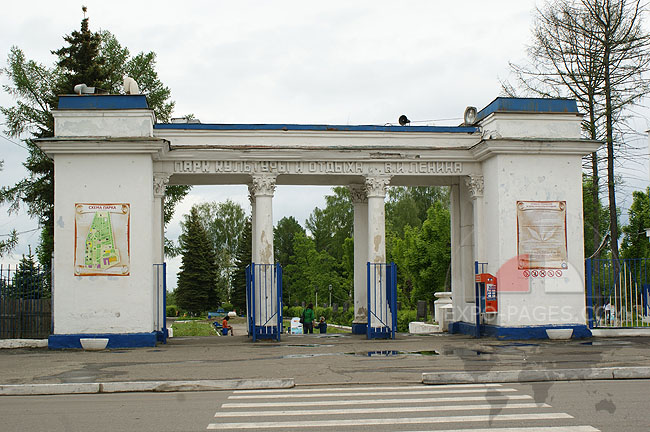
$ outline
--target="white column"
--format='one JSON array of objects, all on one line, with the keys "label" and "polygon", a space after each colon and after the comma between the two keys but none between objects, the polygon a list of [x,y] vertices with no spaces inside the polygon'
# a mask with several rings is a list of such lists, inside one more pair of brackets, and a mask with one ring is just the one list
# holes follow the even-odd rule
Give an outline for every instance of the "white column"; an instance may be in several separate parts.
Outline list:
[{"label": "white column", "polygon": [[365,186],[360,184],[349,186],[354,212],[354,226],[353,230],[354,246],[354,309],[355,317],[353,321],[353,333],[365,333],[367,322],[367,268],[366,264],[368,261],[368,203]]},{"label": "white column", "polygon": [[251,256],[250,258],[251,262],[254,262],[254,257],[256,248],[255,235],[255,228],[256,224],[255,221],[256,215],[255,194],[253,185],[252,183],[248,185],[249,195],[249,199],[251,206],[251,237],[252,235],[251,244]]},{"label": "white column", "polygon": [[254,175],[253,178],[252,188],[255,200],[254,206],[253,237],[253,241],[255,245],[253,249],[253,259],[256,264],[274,264],[273,237],[273,224],[272,205],[273,197],[276,185],[275,182],[276,178],[272,175]]},{"label": "white column", "polygon": [[450,189],[450,206],[451,262],[451,284],[453,311],[452,321],[458,321],[461,315],[460,311],[462,306],[464,296],[462,274],[461,236],[460,199],[460,187],[456,178]]},{"label": "white column", "polygon": [[471,195],[473,207],[473,216],[474,228],[473,232],[474,246],[474,259],[479,262],[485,262],[486,257],[485,252],[485,246],[482,240],[484,236],[484,222],[483,199],[484,179],[482,175],[471,175],[466,178],[466,183]]},{"label": "white column", "polygon": [[160,263],[164,262],[164,198],[167,184],[169,183],[170,174],[166,173],[154,173],[153,182],[153,195],[154,199],[153,212],[153,218],[152,223],[154,236],[152,240],[153,248],[153,256],[155,263]]},{"label": "white column", "polygon": [[[366,190],[368,205],[368,261],[371,263],[386,263],[385,238],[385,212],[384,201],[387,187],[390,181],[390,177],[380,176],[375,177],[366,177]],[[371,279],[377,282],[370,284],[369,300],[373,309],[376,310],[383,322],[388,326],[392,325],[390,315],[387,311],[386,298],[386,272],[376,267],[375,272],[371,272]],[[372,315],[369,325],[376,327],[379,325],[379,319]]]},{"label": "white column", "polygon": [[[151,240],[153,249],[152,255],[154,264],[162,264],[164,261],[164,197],[170,174],[166,173],[153,172],[153,200],[152,223],[152,231],[153,235]],[[164,299],[164,284],[162,278],[164,275],[160,267],[154,265],[156,273],[153,280],[157,282],[154,286],[153,300],[154,320],[153,325],[155,330],[159,330],[165,327],[165,315],[163,297]]]},{"label": "white column", "polygon": [[273,269],[268,266],[264,267],[256,267],[265,264],[274,264],[272,202],[276,184],[276,176],[267,174],[253,175],[251,188],[254,195],[254,202],[253,261],[256,265],[254,298],[255,304],[255,325],[261,325],[272,326],[277,325],[277,294]]}]

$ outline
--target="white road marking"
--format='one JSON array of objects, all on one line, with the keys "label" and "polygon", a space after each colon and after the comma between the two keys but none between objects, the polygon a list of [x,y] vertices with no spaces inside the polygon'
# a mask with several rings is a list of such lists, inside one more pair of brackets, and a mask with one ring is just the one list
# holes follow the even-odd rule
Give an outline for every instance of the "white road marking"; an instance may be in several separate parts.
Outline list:
[{"label": "white road marking", "polygon": [[[446,402],[484,401],[530,400],[534,398],[529,395],[496,395],[492,396],[469,396],[447,397],[395,399],[370,399],[348,400],[315,401],[311,400],[300,401],[300,406],[322,406],[326,404],[329,406],[354,405],[379,404],[388,404],[393,403],[398,404],[421,403]],[[286,407],[288,402],[285,401],[281,402],[276,402],[226,403],[222,404],[222,408],[241,408]]]},{"label": "white road marking", "polygon": [[[381,386],[375,387],[371,386],[355,387],[327,387],[327,391],[339,391],[343,392],[352,391],[365,391],[372,390],[379,391],[400,390],[432,388],[491,388],[502,387],[502,384],[496,383],[487,383],[485,384],[454,384],[434,386],[425,385],[405,386]],[[246,390],[235,390],[233,394],[241,394],[284,393],[299,392],[304,393],[322,391],[314,388],[290,388],[288,389],[268,389]]]},{"label": "white road marking", "polygon": [[[472,388],[470,389],[427,389],[411,391],[396,391],[386,394],[386,392],[366,391],[347,393],[322,393],[314,392],[313,397],[339,397],[343,396],[347,397],[354,396],[389,396],[437,394],[448,394],[453,393],[457,394],[476,393],[484,393],[491,390],[483,388]],[[275,394],[271,395],[265,394],[252,394],[248,395],[233,395],[228,397],[228,399],[243,399],[284,398],[288,399],[293,398],[304,398],[308,396],[301,394]],[[510,388],[501,388],[492,391],[496,392],[516,392],[517,390]]]},{"label": "white road marking", "polygon": [[529,414],[507,414],[485,415],[459,416],[426,417],[406,418],[387,418],[365,419],[361,420],[357,419],[323,420],[317,421],[307,420],[284,422],[264,422],[230,423],[210,424],[207,429],[216,430],[241,429],[278,428],[297,428],[357,426],[362,422],[364,426],[377,425],[397,425],[431,423],[431,424],[448,423],[511,421],[542,420],[565,419],[571,419],[574,417],[565,413],[533,413]]},{"label": "white road marking", "polygon": [[[586,426],[559,426],[537,427],[517,427],[497,428],[465,429],[441,430],[437,430],[434,432],[600,432],[600,430],[593,427],[584,425]],[[410,432],[432,432],[429,430],[425,431],[407,431]]]},{"label": "white road marking", "polygon": [[216,412],[215,417],[235,417],[239,416],[246,417],[253,415],[257,417],[260,416],[286,416],[309,415],[339,415],[364,414],[422,412],[449,411],[487,410],[496,409],[511,409],[534,408],[550,408],[550,405],[543,403],[516,403],[512,404],[504,403],[493,403],[495,404],[461,405],[440,405],[434,406],[400,407],[365,408],[343,409],[280,410],[258,411],[253,412],[249,411],[220,411]]}]

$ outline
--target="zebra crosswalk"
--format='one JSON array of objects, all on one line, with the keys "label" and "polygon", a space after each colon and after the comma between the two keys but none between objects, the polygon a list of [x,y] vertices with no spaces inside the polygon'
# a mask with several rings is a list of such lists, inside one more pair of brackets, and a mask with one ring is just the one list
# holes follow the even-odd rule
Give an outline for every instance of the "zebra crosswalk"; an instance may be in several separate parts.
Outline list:
[{"label": "zebra crosswalk", "polygon": [[470,431],[525,432],[598,432],[597,428],[587,425],[578,425],[571,414],[555,411],[551,405],[534,401],[533,397],[501,384],[460,384],[440,386],[390,386],[334,387],[325,386],[274,390],[248,390],[234,391],[214,415],[215,421],[207,426],[207,430],[265,430],[319,428],[330,431],[342,430],[403,431],[417,432],[413,428],[420,430],[456,432]]}]

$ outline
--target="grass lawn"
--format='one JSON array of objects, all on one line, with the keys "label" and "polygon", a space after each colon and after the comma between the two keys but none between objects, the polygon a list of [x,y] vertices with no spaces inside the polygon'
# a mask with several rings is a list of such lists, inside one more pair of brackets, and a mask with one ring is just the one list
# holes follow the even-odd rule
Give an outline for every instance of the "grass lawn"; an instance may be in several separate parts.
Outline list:
[{"label": "grass lawn", "polygon": [[174,322],[172,326],[174,334],[174,337],[193,336],[216,336],[217,333],[213,326],[210,322],[206,321],[191,321],[189,322]]}]

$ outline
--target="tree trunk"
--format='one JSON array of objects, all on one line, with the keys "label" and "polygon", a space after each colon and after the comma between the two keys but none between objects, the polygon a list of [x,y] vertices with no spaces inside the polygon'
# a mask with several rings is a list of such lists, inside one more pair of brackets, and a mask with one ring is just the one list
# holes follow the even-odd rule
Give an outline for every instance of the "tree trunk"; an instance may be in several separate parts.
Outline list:
[{"label": "tree trunk", "polygon": [[[593,254],[593,258],[598,259],[600,254],[598,250],[600,243],[600,214],[599,191],[599,181],[598,158],[597,150],[591,154],[592,176],[591,192],[593,207],[591,216],[592,226],[592,230],[593,246],[594,250],[588,253]],[[595,113],[594,95],[589,95],[590,139],[595,140],[597,139]]]}]

